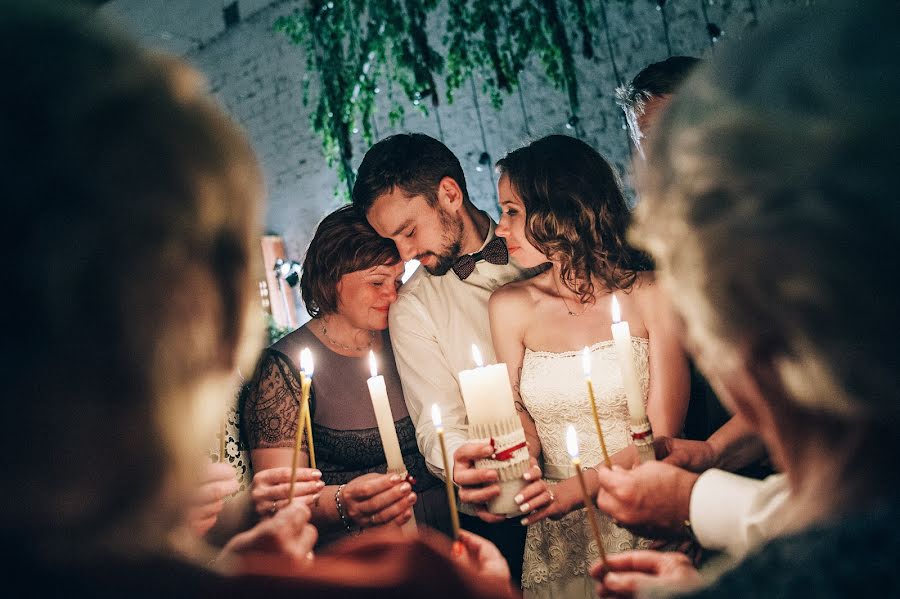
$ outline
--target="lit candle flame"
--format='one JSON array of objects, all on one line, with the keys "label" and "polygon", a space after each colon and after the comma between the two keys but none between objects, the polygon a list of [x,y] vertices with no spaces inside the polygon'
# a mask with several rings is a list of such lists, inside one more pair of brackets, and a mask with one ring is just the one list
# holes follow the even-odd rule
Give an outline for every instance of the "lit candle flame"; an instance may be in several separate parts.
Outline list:
[{"label": "lit candle flame", "polygon": [[442,427],[441,413],[439,408],[437,404],[433,404],[431,410],[432,415],[432,419],[436,429],[441,429]]},{"label": "lit candle flame", "polygon": [[585,377],[588,378],[591,376],[591,355],[588,347],[586,345],[583,350],[582,357],[582,363]]},{"label": "lit candle flame", "polygon": [[579,458],[579,450],[577,434],[574,425],[569,425],[567,429],[566,441],[568,452],[573,459]]},{"label": "lit candle flame", "polygon": [[472,343],[472,352],[473,358],[475,362],[478,367],[482,367],[484,365],[483,360],[481,353],[476,345]]},{"label": "lit candle flame", "polygon": [[621,321],[621,311],[620,306],[614,294],[612,296],[611,307],[612,317],[613,323],[617,323]]},{"label": "lit candle flame", "polygon": [[313,375],[314,368],[312,356],[311,352],[308,348],[304,348],[301,352],[300,360],[301,368],[305,376],[311,378]]},{"label": "lit candle flame", "polygon": [[374,351],[370,350],[369,355],[369,361],[371,377],[377,377],[377,369],[376,360],[374,355]]}]

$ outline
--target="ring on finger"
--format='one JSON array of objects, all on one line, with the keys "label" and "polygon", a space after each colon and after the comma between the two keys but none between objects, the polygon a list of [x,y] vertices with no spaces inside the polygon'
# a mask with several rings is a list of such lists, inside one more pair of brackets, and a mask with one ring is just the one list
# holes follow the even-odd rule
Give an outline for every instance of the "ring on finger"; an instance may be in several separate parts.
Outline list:
[{"label": "ring on finger", "polygon": [[552,490],[548,488],[547,491],[550,499],[549,503],[551,503],[551,504],[555,502],[555,495]]},{"label": "ring on finger", "polygon": [[278,510],[277,505],[277,501],[273,499],[272,502],[269,512],[270,515],[275,515]]}]

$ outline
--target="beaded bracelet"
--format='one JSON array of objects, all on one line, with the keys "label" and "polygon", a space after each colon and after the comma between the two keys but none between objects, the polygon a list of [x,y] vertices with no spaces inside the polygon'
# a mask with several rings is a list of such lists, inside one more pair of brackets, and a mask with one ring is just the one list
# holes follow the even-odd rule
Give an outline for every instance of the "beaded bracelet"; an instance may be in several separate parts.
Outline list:
[{"label": "beaded bracelet", "polygon": [[342,501],[342,491],[345,484],[340,484],[334,494],[334,498],[338,514],[343,524],[349,533],[354,531],[351,523],[344,512]]}]

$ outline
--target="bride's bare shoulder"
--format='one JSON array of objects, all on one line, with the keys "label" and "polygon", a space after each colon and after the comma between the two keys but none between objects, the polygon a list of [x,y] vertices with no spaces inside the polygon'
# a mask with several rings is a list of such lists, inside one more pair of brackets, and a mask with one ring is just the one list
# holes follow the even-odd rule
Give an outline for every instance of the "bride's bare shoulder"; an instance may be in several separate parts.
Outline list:
[{"label": "bride's bare shoulder", "polygon": [[539,288],[536,284],[540,274],[533,278],[509,283],[499,288],[492,293],[489,303],[492,310],[497,307],[525,309],[533,306],[540,292]]}]

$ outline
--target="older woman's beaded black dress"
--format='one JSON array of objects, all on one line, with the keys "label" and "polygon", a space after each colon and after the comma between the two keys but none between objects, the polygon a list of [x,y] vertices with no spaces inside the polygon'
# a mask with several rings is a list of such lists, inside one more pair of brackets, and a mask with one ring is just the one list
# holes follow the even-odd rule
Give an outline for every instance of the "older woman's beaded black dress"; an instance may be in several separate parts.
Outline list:
[{"label": "older woman's beaded black dress", "polygon": [[[250,449],[294,447],[299,408],[300,384],[297,366],[301,349],[309,347],[313,354],[315,366],[311,397],[313,439],[317,464],[326,485],[339,485],[370,472],[386,473],[386,461],[366,381],[371,376],[367,357],[346,357],[333,352],[310,331],[307,324],[265,350],[242,411],[242,428]],[[383,349],[377,357],[379,373],[384,376],[390,404],[405,465],[416,481],[412,488],[419,496],[413,511],[418,523],[445,531],[449,529],[448,510],[443,485],[427,471],[424,460],[417,447],[415,429],[407,410],[387,331],[383,335]],[[335,535],[323,535],[320,545],[336,540]],[[323,496],[322,502],[332,498]]]}]

